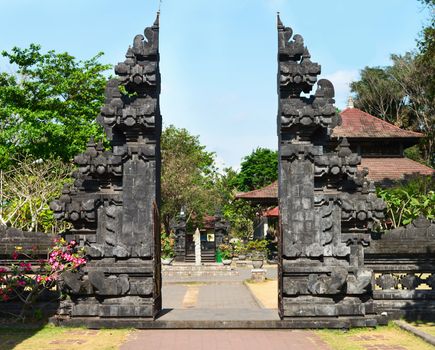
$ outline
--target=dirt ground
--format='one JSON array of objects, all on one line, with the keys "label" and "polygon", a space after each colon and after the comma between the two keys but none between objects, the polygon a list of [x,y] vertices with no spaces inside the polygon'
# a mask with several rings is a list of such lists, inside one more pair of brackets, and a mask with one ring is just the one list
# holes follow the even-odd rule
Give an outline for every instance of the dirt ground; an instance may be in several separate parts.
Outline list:
[{"label": "dirt ground", "polygon": [[278,297],[277,299],[278,291],[278,284],[277,280],[265,280],[267,281],[253,283],[246,280],[246,285],[257,300],[263,308],[273,309],[277,309],[278,305]]}]

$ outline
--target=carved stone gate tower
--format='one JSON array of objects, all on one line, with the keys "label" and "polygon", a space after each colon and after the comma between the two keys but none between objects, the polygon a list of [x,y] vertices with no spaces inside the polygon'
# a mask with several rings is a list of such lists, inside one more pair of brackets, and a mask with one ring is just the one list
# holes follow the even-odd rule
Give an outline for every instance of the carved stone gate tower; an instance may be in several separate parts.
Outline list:
[{"label": "carved stone gate tower", "polygon": [[[313,326],[313,321],[319,326],[336,327],[344,320],[353,326],[373,325],[375,321],[371,289],[372,271],[364,267],[364,246],[369,244],[371,231],[374,221],[383,217],[384,202],[376,197],[373,184],[365,180],[365,174],[356,171],[361,158],[356,154],[352,153],[345,138],[337,146],[331,142],[330,135],[332,128],[342,122],[334,106],[334,88],[330,81],[323,79],[316,81],[321,71],[320,65],[311,61],[309,53],[300,35],[293,35],[292,29],[284,26],[278,16],[278,89],[279,99],[278,126],[280,163],[279,168],[280,249],[279,280],[279,312],[281,318],[292,320],[299,326]],[[317,90],[314,95],[303,97],[300,93],[309,93],[317,81]]]},{"label": "carved stone gate tower", "polygon": [[160,204],[160,138],[162,124],[159,105],[160,83],[158,42],[159,34],[159,19],[158,14],[154,26],[145,29],[145,37],[139,34],[134,38],[133,46],[128,48],[125,61],[115,67],[116,78],[108,81],[106,89],[106,101],[97,120],[103,127],[112,148],[105,151],[101,143],[96,144],[91,139],[85,152],[74,158],[79,170],[75,173],[75,184],[71,187],[66,186],[59,200],[50,204],[57,218],[67,220],[73,224],[73,229],[68,232],[67,239],[76,239],[86,250],[89,260],[82,274],[69,273],[63,276],[64,288],[71,298],[62,302],[59,314],[75,318],[104,318],[108,317],[121,318],[154,317],[161,309],[160,234],[158,211]]}]

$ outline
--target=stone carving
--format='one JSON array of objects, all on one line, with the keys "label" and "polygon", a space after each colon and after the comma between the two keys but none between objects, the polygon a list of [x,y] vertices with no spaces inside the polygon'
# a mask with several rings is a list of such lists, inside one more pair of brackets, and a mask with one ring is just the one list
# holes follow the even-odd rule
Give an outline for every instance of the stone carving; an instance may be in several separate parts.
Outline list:
[{"label": "stone carving", "polygon": [[228,235],[229,225],[227,221],[224,218],[220,210],[217,210],[215,216],[214,221],[214,225],[215,243],[216,247],[219,247],[219,245],[223,244]]},{"label": "stone carving", "polygon": [[383,274],[376,279],[376,283],[383,289],[394,289],[397,287],[398,283],[398,279],[394,276],[390,274]]},{"label": "stone carving", "polygon": [[409,290],[414,290],[422,285],[426,285],[422,291],[431,292],[427,287],[428,286],[434,290],[435,284],[435,275],[430,272],[424,272],[420,271],[416,272],[403,272],[399,271],[394,273],[383,273],[378,276],[375,281],[376,286],[380,287],[383,290],[387,290],[391,289],[402,290],[404,289]]},{"label": "stone carving", "polygon": [[371,287],[372,276],[373,276],[372,270],[365,268],[360,268],[355,271],[353,275],[348,276],[347,281],[347,288],[346,290],[347,294],[363,294],[369,291],[369,287]]},{"label": "stone carving", "polygon": [[400,284],[405,288],[411,290],[416,288],[420,285],[422,281],[420,277],[416,276],[415,274],[407,273],[407,274],[400,278]]},{"label": "stone carving", "polygon": [[159,107],[160,81],[158,44],[159,22],[158,15],[153,26],[145,29],[145,36],[137,35],[133,41],[133,46],[127,50],[125,61],[115,67],[116,78],[109,80],[106,87],[106,101],[97,120],[104,128],[111,145],[110,150],[105,150],[101,142],[89,141],[86,151],[73,159],[79,168],[74,174],[75,181],[73,186],[65,186],[59,199],[50,204],[56,218],[69,221],[73,224],[73,229],[66,233],[68,239],[74,238],[85,248],[89,260],[82,274],[65,274],[62,278],[62,287],[69,292],[70,299],[63,302],[59,313],[71,317],[155,317],[161,308],[160,279],[160,228],[158,214],[160,202],[160,149],[161,119]]},{"label": "stone carving", "polygon": [[425,283],[433,289],[431,290],[435,290],[435,274],[432,274],[424,280]]},{"label": "stone carving", "polygon": [[[331,82],[325,79],[316,80],[321,71],[320,65],[311,61],[311,57],[301,35],[293,35],[292,29],[284,26],[278,15],[278,89],[279,97],[278,124],[280,164],[279,169],[279,189],[280,231],[282,244],[280,290],[280,318],[312,316],[359,316],[368,319],[372,271],[364,267],[363,247],[370,244],[370,234],[376,222],[382,218],[385,205],[374,193],[374,185],[366,179],[367,172],[356,170],[362,159],[351,150],[345,137],[336,147],[330,138],[331,130],[342,122],[334,106],[334,88]],[[304,98],[300,93],[310,93],[317,83],[315,94]]]},{"label": "stone carving", "polygon": [[332,268],[331,275],[322,275],[312,274],[308,275],[308,282],[307,286],[310,293],[315,295],[318,294],[326,294],[331,295],[340,293],[341,289],[342,289],[348,275],[348,271],[344,268],[337,266]]}]

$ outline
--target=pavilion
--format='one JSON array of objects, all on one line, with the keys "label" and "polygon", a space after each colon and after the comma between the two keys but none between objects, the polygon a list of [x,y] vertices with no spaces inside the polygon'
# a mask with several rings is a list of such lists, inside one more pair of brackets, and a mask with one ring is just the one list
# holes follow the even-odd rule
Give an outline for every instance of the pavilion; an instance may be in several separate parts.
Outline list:
[{"label": "pavilion", "polygon": [[[359,171],[366,168],[368,172],[368,178],[373,181],[379,186],[387,187],[399,181],[403,181],[414,175],[434,175],[434,169],[405,157],[404,153],[405,149],[417,144],[424,135],[421,133],[402,129],[394,125],[354,107],[352,99],[349,98],[348,106],[340,114],[342,121],[341,125],[334,127],[332,134],[332,140],[338,145],[343,138],[347,139],[351,150],[361,156],[361,163],[358,167]],[[262,214],[254,236],[258,237],[266,235],[268,227],[268,218],[278,217],[278,182],[276,181],[262,188],[236,194],[236,198],[247,200],[254,204],[259,204],[265,209]]]}]

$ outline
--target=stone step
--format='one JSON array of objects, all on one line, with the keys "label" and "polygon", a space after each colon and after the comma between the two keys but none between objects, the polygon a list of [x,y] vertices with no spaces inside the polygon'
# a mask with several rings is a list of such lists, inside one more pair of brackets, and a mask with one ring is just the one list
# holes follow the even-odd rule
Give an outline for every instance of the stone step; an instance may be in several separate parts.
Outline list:
[{"label": "stone step", "polygon": [[363,317],[317,317],[313,318],[307,317],[298,317],[280,320],[276,309],[272,309],[252,310],[248,309],[222,309],[218,310],[214,309],[172,309],[162,311],[156,320],[141,318],[81,318],[68,319],[70,318],[51,317],[50,322],[58,326],[83,327],[98,329],[101,328],[125,328],[148,329],[315,329],[323,328],[346,329],[357,327],[375,327],[383,322],[382,318],[376,315]]},{"label": "stone step", "polygon": [[172,265],[162,265],[162,275],[171,277],[172,276],[229,276],[238,275],[238,271],[230,266],[225,266],[220,263],[205,263],[201,265],[196,265],[193,263],[189,263],[175,263]]}]

